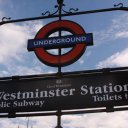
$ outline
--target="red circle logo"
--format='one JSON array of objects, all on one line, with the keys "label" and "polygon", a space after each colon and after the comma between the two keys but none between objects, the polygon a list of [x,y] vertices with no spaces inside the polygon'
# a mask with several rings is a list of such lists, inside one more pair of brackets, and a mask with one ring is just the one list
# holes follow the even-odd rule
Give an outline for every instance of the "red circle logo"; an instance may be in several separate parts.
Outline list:
[{"label": "red circle logo", "polygon": [[[86,48],[86,44],[80,43],[77,44],[73,47],[72,48],[70,51],[64,54],[60,55],[54,55],[48,52],[47,51],[46,49],[42,48],[35,48],[34,51],[36,55],[39,59],[39,60],[47,65],[55,67],[62,66],[60,67],[65,66],[66,66],[73,63],[79,59],[83,54],[84,53]],[[72,21],[64,20],[60,21],[55,21],[48,24],[42,28],[40,30],[35,37],[35,39],[46,38],[51,34],[53,33],[61,30],[62,31],[67,31],[73,34],[73,35],[84,34],[85,34],[85,32],[83,28],[79,25],[76,23]]]}]

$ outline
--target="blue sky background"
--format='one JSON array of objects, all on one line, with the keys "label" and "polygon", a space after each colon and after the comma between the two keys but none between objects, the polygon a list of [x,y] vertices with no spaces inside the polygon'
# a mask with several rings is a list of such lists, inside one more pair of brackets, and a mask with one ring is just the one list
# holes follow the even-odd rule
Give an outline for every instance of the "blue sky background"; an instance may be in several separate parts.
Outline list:
[{"label": "blue sky background", "polygon": [[[75,63],[69,66],[63,68],[63,72],[71,71],[88,70],[101,68],[112,67],[119,67],[128,66],[128,13],[123,11],[116,11],[114,12],[110,12],[93,14],[68,17],[64,17],[63,19],[72,20],[80,24],[84,28],[87,33],[94,33],[94,46],[88,47],[84,55]],[[34,53],[27,51],[27,39],[33,39],[38,30],[46,24],[55,20],[57,20],[57,18],[52,19],[33,21],[25,22],[13,24],[8,24],[0,26],[0,74],[1,77],[16,75],[28,75],[37,74],[57,72],[57,68],[49,67],[41,63],[37,58]],[[94,114],[87,114],[79,115],[63,116],[62,120],[63,120],[62,124],[64,128],[124,128],[128,127],[128,122],[127,124],[128,116],[128,112],[123,111],[123,112],[106,113]],[[0,19],[5,16],[14,19],[25,18],[30,17],[41,16],[41,13],[48,11],[53,12],[55,11],[54,5],[56,5],[56,0],[0,0]],[[71,8],[77,8],[81,11],[96,9],[108,8],[112,8],[114,4],[117,4],[121,2],[127,7],[128,5],[128,0],[64,0],[65,5],[64,9],[68,11]],[[45,127],[46,128],[52,128],[56,126],[56,117],[35,117],[30,119],[30,126],[33,125],[33,128]],[[0,119],[0,127],[5,128],[17,128],[19,124],[21,128],[25,128],[27,120],[26,118],[18,118],[14,119]],[[51,52],[56,52],[55,50]]]}]

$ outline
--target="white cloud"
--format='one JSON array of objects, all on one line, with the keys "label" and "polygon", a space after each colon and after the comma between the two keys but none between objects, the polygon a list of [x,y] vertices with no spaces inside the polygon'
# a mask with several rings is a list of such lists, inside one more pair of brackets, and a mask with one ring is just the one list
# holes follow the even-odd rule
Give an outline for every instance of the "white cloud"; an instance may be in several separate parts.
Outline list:
[{"label": "white cloud", "polygon": [[[64,128],[127,128],[128,126],[127,119],[128,121],[128,115],[126,111],[121,111],[123,112],[104,113],[100,113],[96,114],[96,113],[91,114],[75,115],[62,116],[62,125],[60,125]],[[49,128],[53,128],[57,126],[57,117],[55,116],[51,116],[47,117],[30,117],[29,120],[29,128],[32,126],[34,127],[32,128],[38,128],[42,127]],[[26,128],[27,124],[27,119],[25,118],[17,118],[13,119],[1,119],[0,126],[3,128],[18,128],[16,127],[20,126],[20,128]]]},{"label": "white cloud", "polygon": [[117,16],[114,18],[113,19],[110,25],[111,26],[109,26],[104,30],[99,30],[95,32],[94,33],[94,39],[96,43],[96,45],[98,45],[108,42],[112,41],[111,42],[118,39],[128,38],[128,26],[127,28],[128,24],[128,15],[126,12],[125,14]]},{"label": "white cloud", "polygon": [[11,59],[17,60],[21,60],[21,53],[23,53],[23,47],[26,46],[26,41],[29,36],[26,32],[26,31],[25,27],[21,27],[17,25],[11,24],[3,26],[1,26],[0,36],[1,34],[0,43],[1,48],[0,53],[0,62],[2,63],[6,63]]},{"label": "white cloud", "polygon": [[128,119],[128,114],[127,116],[126,112],[116,112],[112,113],[107,113],[91,114],[86,114],[78,116],[79,115],[69,116],[65,116],[63,117],[64,123],[65,124],[63,124],[65,128],[124,128],[128,127],[127,121]]},{"label": "white cloud", "polygon": [[128,48],[126,48],[126,49],[120,52],[118,52],[104,60],[98,63],[97,66],[99,68],[103,68],[110,67],[119,66],[123,67],[121,66],[128,66]]},{"label": "white cloud", "polygon": [[[50,128],[54,127],[53,128],[57,126],[57,122],[56,118],[57,120],[56,116],[51,116],[49,117],[33,117],[29,118],[28,128],[32,128],[30,127],[33,126],[33,128],[38,128],[42,127],[46,128]],[[28,118],[24,117],[24,118],[7,119],[0,119],[0,124],[1,128],[18,128],[19,125],[19,128],[26,128],[27,126],[27,124]]]},{"label": "white cloud", "polygon": [[84,64],[84,60],[82,59],[80,59],[78,60],[80,65]]},{"label": "white cloud", "polygon": [[28,30],[28,33],[32,35],[33,39],[34,38],[37,32],[44,26],[44,22],[42,21],[28,21],[23,24],[21,25],[24,27]]},{"label": "white cloud", "polygon": [[[128,39],[128,14],[126,13],[117,17],[117,16],[113,19],[111,24],[106,30],[102,30],[98,32],[95,33],[95,37],[96,39],[97,45],[102,44],[108,42],[112,42],[110,43],[118,41],[121,39]],[[128,66],[128,60],[127,62],[128,56],[128,48],[125,48],[125,49],[119,52],[117,52],[109,57],[101,61],[97,64],[97,67],[100,68],[113,67]]]},{"label": "white cloud", "polygon": [[116,33],[115,37],[120,38],[128,38],[128,31],[121,31],[123,32]]},{"label": "white cloud", "polygon": [[[1,34],[0,41],[0,66],[4,66],[4,69],[1,69],[0,74],[1,72],[1,76],[11,75],[19,74],[20,75],[24,75],[37,73],[41,73],[42,71],[42,70],[41,66],[45,66],[43,64],[41,65],[38,62],[38,64],[34,62],[36,58],[34,54],[27,51],[27,40],[30,39],[34,38],[36,32],[43,26],[43,22],[26,22],[28,23],[18,24],[6,24],[1,26],[0,36]],[[29,65],[34,65],[30,67]],[[33,57],[30,55],[34,55]],[[38,58],[37,61],[39,61]]]},{"label": "white cloud", "polygon": [[35,66],[30,68],[30,67],[26,65],[26,66],[19,65],[18,67],[18,65],[14,65],[13,67],[8,66],[7,68],[8,74],[9,76],[20,75],[29,75],[42,74],[43,68],[42,70],[41,66],[36,66],[35,64]]}]

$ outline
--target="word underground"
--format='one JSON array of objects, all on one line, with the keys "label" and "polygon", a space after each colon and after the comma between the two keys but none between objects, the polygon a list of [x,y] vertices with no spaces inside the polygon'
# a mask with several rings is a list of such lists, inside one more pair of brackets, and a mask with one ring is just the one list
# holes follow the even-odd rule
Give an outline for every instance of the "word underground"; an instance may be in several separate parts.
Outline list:
[{"label": "word underground", "polygon": [[38,39],[28,40],[28,50],[30,50],[36,48],[42,47],[45,48],[49,48],[53,46],[56,47],[60,47],[61,45],[64,46],[66,45],[66,47],[73,45],[77,43],[79,43],[92,42],[91,38],[91,34],[86,35],[88,34],[84,35],[70,36],[61,37],[57,37],[51,38],[53,37],[46,39]]},{"label": "word underground", "polygon": [[[35,89],[34,91],[28,92],[22,92],[20,91],[13,93],[0,92],[0,107],[9,107],[13,106],[13,107],[33,106],[37,106],[41,107],[45,104],[45,100],[50,98],[59,97],[67,97],[75,95],[79,96],[86,96],[87,95],[92,98],[92,101],[89,102],[100,102],[107,101],[122,100],[123,96],[122,98],[123,95],[127,101],[128,97],[128,93],[127,95],[128,89],[128,84],[120,85],[113,85],[112,83],[108,83],[108,85],[98,86],[89,86],[85,84],[80,87],[80,91],[79,93],[78,91],[79,89],[71,88],[65,89],[67,88],[61,88],[55,87],[51,89],[47,90],[43,90]],[[86,101],[86,97],[85,97],[85,101]],[[75,93],[76,92],[78,93]],[[33,101],[30,101],[31,100]],[[12,104],[13,102],[13,105]]]}]

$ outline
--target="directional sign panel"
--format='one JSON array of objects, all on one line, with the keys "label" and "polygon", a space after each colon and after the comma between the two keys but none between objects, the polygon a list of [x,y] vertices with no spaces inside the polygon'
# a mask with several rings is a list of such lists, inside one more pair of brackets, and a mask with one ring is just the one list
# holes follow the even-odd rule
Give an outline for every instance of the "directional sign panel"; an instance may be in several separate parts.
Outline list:
[{"label": "directional sign panel", "polygon": [[27,112],[42,111],[63,110],[79,109],[92,108],[106,107],[117,106],[121,106],[128,105],[128,72],[117,72],[115,73],[110,73],[104,74],[100,73],[86,74],[81,74],[83,75],[77,74],[63,75],[63,77],[58,77],[54,76],[50,77],[45,77],[33,79],[10,80],[6,81],[0,81],[0,112],[2,113],[17,112]]}]

